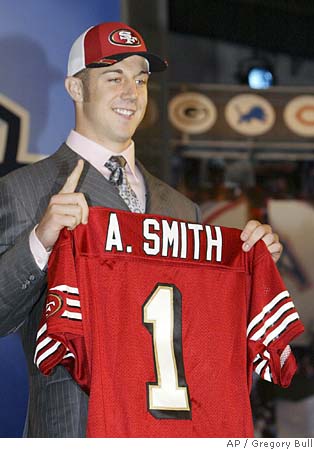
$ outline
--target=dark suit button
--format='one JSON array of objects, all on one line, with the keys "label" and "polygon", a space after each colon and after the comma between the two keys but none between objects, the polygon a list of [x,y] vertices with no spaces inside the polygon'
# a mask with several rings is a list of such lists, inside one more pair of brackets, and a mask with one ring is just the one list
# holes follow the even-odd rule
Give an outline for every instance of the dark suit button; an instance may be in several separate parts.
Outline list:
[{"label": "dark suit button", "polygon": [[34,275],[30,275],[29,278],[30,281],[34,281],[35,280],[35,276]]}]

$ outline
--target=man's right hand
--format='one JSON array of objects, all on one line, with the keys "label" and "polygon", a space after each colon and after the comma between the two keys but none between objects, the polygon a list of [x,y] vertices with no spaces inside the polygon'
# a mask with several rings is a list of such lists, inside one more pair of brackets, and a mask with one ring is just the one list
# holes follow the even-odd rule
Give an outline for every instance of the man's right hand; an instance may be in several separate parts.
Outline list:
[{"label": "man's right hand", "polygon": [[38,238],[47,251],[53,247],[59,236],[61,230],[65,227],[72,230],[81,223],[87,225],[89,209],[84,194],[75,192],[79,180],[84,166],[83,160],[79,160],[75,168],[69,176],[60,192],[52,197],[45,213],[38,225],[35,232]]}]

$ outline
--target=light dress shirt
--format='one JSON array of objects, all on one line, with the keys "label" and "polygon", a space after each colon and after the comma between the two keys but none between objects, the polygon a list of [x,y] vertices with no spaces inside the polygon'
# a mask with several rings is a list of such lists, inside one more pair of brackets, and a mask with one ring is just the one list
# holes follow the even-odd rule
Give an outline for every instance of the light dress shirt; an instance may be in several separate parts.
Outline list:
[{"label": "light dress shirt", "polygon": [[[135,163],[135,156],[134,141],[121,153],[116,153],[91,140],[72,129],[66,141],[66,143],[71,149],[97,169],[107,180],[112,172],[104,166],[107,160],[112,156],[123,156],[127,162],[125,167],[128,180],[132,188],[136,194],[143,210],[145,210],[146,202],[146,191],[143,176]],[[31,251],[36,262],[39,268],[42,270],[46,267],[51,251],[46,250],[37,237],[35,232],[37,225],[36,225],[30,234],[29,241]]]}]

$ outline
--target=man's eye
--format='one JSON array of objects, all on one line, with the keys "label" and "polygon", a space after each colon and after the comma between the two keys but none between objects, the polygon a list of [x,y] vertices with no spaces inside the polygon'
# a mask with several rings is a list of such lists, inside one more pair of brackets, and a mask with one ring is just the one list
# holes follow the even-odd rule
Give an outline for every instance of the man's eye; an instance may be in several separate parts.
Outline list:
[{"label": "man's eye", "polygon": [[116,83],[120,83],[121,81],[121,79],[119,78],[112,78],[108,80],[109,82]]},{"label": "man's eye", "polygon": [[147,80],[145,79],[140,79],[136,80],[136,83],[139,85],[146,85],[147,84]]}]

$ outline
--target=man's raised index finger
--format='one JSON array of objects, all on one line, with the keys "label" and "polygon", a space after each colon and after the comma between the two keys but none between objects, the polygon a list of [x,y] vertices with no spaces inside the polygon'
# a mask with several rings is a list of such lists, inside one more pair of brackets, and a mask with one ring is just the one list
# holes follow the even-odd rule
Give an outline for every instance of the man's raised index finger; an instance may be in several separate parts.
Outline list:
[{"label": "man's raised index finger", "polygon": [[72,172],[68,177],[64,185],[60,191],[59,193],[74,193],[78,184],[81,175],[84,167],[84,160],[80,159]]}]

